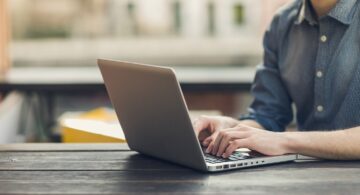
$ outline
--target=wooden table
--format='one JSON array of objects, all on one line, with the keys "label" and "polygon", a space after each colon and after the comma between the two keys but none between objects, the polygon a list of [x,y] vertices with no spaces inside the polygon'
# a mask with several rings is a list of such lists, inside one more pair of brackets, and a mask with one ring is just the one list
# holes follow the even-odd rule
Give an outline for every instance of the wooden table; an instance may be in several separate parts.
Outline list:
[{"label": "wooden table", "polygon": [[85,144],[81,145],[71,144],[67,145],[61,144],[16,144],[12,145],[0,145],[0,194],[137,194],[245,194],[360,194],[360,165],[359,161],[341,162],[322,161],[314,162],[289,163],[212,174],[200,172],[147,157],[130,150],[123,144]]}]

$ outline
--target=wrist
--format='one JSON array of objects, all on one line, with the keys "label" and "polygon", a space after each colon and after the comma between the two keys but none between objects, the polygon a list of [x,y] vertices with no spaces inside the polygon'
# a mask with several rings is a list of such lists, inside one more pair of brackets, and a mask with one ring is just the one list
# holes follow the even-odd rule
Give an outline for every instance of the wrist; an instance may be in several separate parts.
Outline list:
[{"label": "wrist", "polygon": [[283,146],[287,154],[293,154],[298,153],[297,146],[296,137],[296,133],[294,132],[284,132],[280,133],[283,134]]}]

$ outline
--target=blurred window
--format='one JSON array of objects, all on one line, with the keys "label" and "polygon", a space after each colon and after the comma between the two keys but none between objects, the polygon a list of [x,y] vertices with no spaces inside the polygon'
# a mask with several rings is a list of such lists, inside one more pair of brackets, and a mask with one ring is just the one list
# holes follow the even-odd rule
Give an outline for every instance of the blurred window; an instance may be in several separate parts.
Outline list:
[{"label": "blurred window", "polygon": [[209,2],[208,5],[208,30],[210,35],[214,35],[216,30],[215,21],[215,9],[214,4],[213,2]]},{"label": "blurred window", "polygon": [[219,66],[234,66],[255,65],[261,61],[262,50],[261,41],[264,30],[278,7],[291,0],[227,0],[223,1],[207,0],[100,0],[8,0],[10,5],[12,30],[11,57],[14,66],[95,66],[97,58],[109,58],[162,65]]},{"label": "blurred window", "polygon": [[174,29],[176,34],[180,34],[181,30],[181,21],[182,23],[181,16],[181,3],[179,1],[175,1],[173,5],[174,21]]},{"label": "blurred window", "polygon": [[235,5],[234,6],[234,21],[236,25],[243,25],[244,23],[245,18],[243,17],[245,17],[244,13],[244,9],[243,5],[239,4]]}]

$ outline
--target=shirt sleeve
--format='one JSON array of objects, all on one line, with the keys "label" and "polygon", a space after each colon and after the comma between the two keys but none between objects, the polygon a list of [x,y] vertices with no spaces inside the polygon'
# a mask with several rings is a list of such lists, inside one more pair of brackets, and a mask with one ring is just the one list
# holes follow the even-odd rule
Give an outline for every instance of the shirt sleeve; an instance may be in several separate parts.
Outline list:
[{"label": "shirt sleeve", "polygon": [[263,39],[264,56],[263,63],[258,66],[254,81],[251,90],[254,99],[249,108],[249,114],[241,117],[240,120],[248,119],[255,120],[266,129],[272,131],[284,131],[287,125],[292,121],[293,117],[292,106],[291,108],[292,101],[285,86],[281,77],[278,65],[279,61],[278,56],[279,38],[278,33],[278,19],[274,18],[270,26],[265,33],[264,40]]}]

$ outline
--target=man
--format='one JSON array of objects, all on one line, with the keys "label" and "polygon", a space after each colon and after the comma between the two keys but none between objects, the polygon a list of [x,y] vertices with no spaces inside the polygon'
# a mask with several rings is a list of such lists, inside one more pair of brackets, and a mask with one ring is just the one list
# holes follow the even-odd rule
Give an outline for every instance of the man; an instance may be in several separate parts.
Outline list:
[{"label": "man", "polygon": [[[264,37],[264,63],[258,68],[252,89],[254,100],[250,107],[248,115],[243,117],[239,120],[227,117],[201,117],[193,122],[194,128],[198,135],[202,145],[207,147],[206,152],[226,158],[237,148],[248,148],[267,155],[280,155],[290,153],[295,153],[328,159],[360,159],[360,1],[354,0],[295,0],[277,13]],[[299,132],[283,132],[293,117],[292,104],[296,105],[296,113]]]}]

